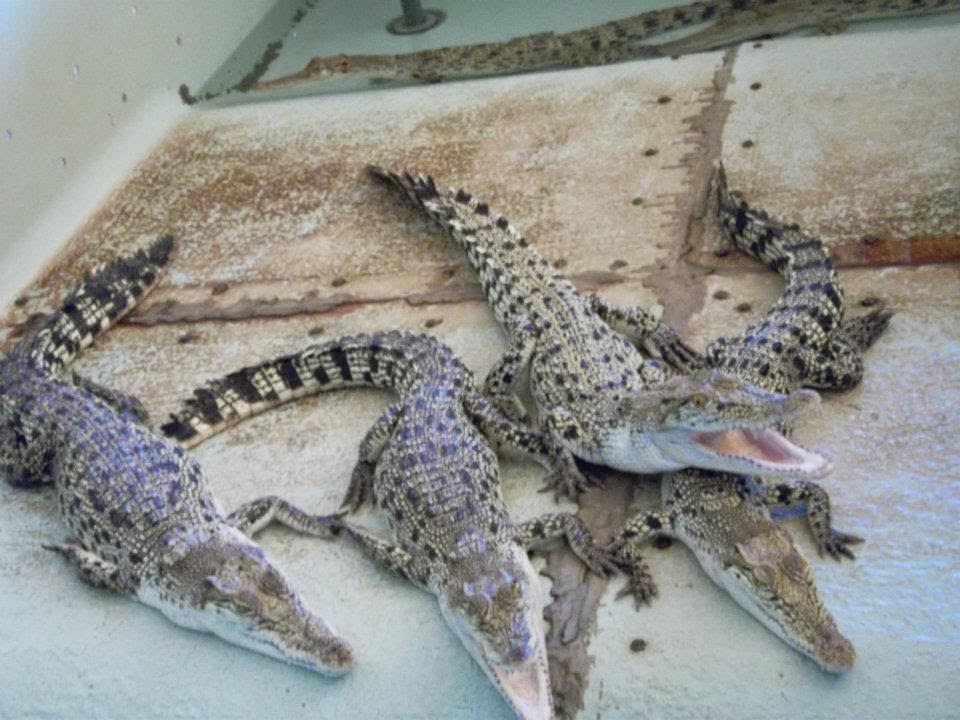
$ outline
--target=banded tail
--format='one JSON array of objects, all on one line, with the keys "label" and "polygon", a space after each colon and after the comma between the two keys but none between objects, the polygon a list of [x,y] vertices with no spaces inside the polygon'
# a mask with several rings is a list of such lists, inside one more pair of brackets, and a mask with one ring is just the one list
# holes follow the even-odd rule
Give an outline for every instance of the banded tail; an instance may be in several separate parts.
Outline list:
[{"label": "banded tail", "polygon": [[787,287],[776,305],[764,319],[768,326],[776,323],[785,314],[791,315],[790,324],[794,331],[808,337],[825,336],[841,323],[844,307],[843,292],[831,259],[822,242],[817,238],[803,234],[797,225],[783,225],[770,218],[765,212],[753,209],[728,190],[724,168],[721,164],[717,174],[718,202],[721,225],[728,240],[745,253],[763,262],[784,277]]},{"label": "banded tail", "polygon": [[458,362],[446,346],[431,336],[396,331],[383,333],[348,336],[244,368],[212,381],[194,391],[194,396],[183,403],[182,409],[160,428],[162,433],[189,448],[245,419],[305,396],[325,391],[350,387],[378,387],[402,393],[422,379],[431,375],[431,369],[439,363]]},{"label": "banded tail", "polygon": [[527,248],[528,243],[506,218],[491,209],[487,203],[481,202],[462,189],[456,190],[450,188],[443,192],[438,190],[432,177],[421,175],[412,176],[408,171],[401,175],[374,165],[367,165],[366,171],[379,180],[398,186],[415,204],[420,206],[432,219],[449,232],[470,253],[471,259],[478,267],[486,264],[478,261],[475,253],[482,253],[488,248],[495,248],[499,254],[519,248]]},{"label": "banded tail", "polygon": [[130,311],[155,284],[161,268],[167,264],[174,246],[173,236],[164,235],[132,254],[121,257],[88,273],[77,288],[66,298],[61,308],[47,319],[23,345],[23,351],[32,363],[40,369],[51,374],[57,374],[99,335]]}]

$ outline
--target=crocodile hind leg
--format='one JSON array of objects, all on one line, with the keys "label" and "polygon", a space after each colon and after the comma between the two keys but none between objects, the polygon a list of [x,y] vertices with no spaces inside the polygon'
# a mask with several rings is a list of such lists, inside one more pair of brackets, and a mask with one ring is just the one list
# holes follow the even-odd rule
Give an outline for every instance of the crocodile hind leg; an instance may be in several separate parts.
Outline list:
[{"label": "crocodile hind leg", "polygon": [[609,304],[594,293],[586,297],[591,309],[613,330],[626,338],[639,349],[654,357],[662,359],[678,371],[689,371],[703,366],[704,362],[700,354],[687,346],[673,328],[661,321],[659,314],[647,311],[639,307],[620,308]]},{"label": "crocodile hind leg", "polygon": [[84,548],[78,541],[71,540],[60,543],[42,544],[44,549],[59,553],[76,565],[79,576],[83,581],[93,586],[107,589],[122,593],[131,591],[133,589],[122,577],[119,568],[114,564],[102,558],[98,555]]},{"label": "crocodile hind leg", "polygon": [[359,446],[359,458],[352,473],[350,485],[341,506],[352,512],[356,511],[371,497],[376,463],[392,435],[400,416],[402,406],[396,402],[391,404],[368,431]]},{"label": "crocodile hind leg", "polygon": [[245,534],[251,537],[272,523],[278,523],[305,534],[327,538],[333,537],[340,530],[339,515],[322,516],[308,514],[278,496],[265,496],[241,505],[227,517],[227,522]]},{"label": "crocodile hind leg", "polygon": [[519,379],[528,370],[536,345],[536,338],[528,323],[518,323],[518,329],[511,333],[514,340],[510,349],[500,359],[488,373],[484,383],[484,393],[501,412],[516,423],[529,424],[529,416],[525,407],[513,390]]},{"label": "crocodile hind leg", "polygon": [[72,380],[74,385],[98,398],[121,414],[129,417],[143,424],[149,424],[149,416],[139,399],[134,396],[123,393],[101,385],[73,371]]},{"label": "crocodile hind leg", "polygon": [[525,548],[543,542],[564,538],[574,553],[592,573],[603,576],[618,569],[612,554],[598,546],[583,521],[578,517],[570,513],[549,513],[514,526],[512,540]]},{"label": "crocodile hind leg", "polygon": [[661,510],[642,510],[631,517],[610,540],[607,548],[614,553],[619,567],[628,577],[627,584],[616,594],[618,599],[632,594],[637,608],[651,600],[653,596],[658,595],[658,590],[650,572],[648,565],[640,553],[639,547],[657,536],[672,534],[673,518],[669,512]]},{"label": "crocodile hind leg", "polygon": [[0,476],[4,477],[11,485],[22,488],[35,487],[53,482],[52,464],[56,454],[56,439],[43,432],[16,408],[11,406],[9,400],[0,393]]},{"label": "crocodile hind leg", "polygon": [[855,560],[855,556],[848,546],[863,542],[862,538],[836,530],[832,525],[831,516],[831,503],[828,493],[819,485],[810,481],[792,481],[769,485],[755,480],[756,492],[765,505],[790,508],[804,506],[804,514],[821,556],[825,553],[838,560],[845,556]]},{"label": "crocodile hind leg", "polygon": [[353,538],[369,556],[379,564],[392,572],[405,576],[412,582],[422,587],[426,585],[427,579],[427,574],[412,555],[402,548],[381,539],[366,530],[354,525],[346,523],[341,523],[342,530]]},{"label": "crocodile hind leg", "polygon": [[470,418],[490,441],[498,445],[511,447],[528,454],[548,470],[545,489],[553,489],[557,498],[563,492],[575,498],[580,492],[596,483],[583,475],[577,467],[574,456],[548,433],[531,430],[510,418],[481,393],[470,391],[463,396],[464,408]]}]

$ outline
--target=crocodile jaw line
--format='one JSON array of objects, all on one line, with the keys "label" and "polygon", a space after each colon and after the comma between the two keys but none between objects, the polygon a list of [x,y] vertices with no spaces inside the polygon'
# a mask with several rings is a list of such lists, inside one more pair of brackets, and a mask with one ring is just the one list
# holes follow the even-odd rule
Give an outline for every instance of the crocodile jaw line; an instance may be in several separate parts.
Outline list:
[{"label": "crocodile jaw line", "polygon": [[729,458],[733,464],[728,470],[735,472],[749,472],[752,466],[753,471],[782,475],[795,475],[820,478],[832,471],[832,463],[821,455],[797,446],[780,433],[771,429],[754,429],[736,428],[724,431],[692,433],[691,440],[708,453],[719,458]]},{"label": "crocodile jaw line", "polygon": [[530,564],[525,552],[514,546],[512,550],[516,558],[525,569],[532,596],[524,614],[524,622],[530,629],[533,642],[529,645],[526,659],[515,662],[503,662],[493,656],[486,650],[482,641],[458,613],[452,610],[442,594],[438,595],[441,612],[446,622],[521,720],[554,720],[554,715],[545,638],[543,628],[543,597],[538,575]]}]

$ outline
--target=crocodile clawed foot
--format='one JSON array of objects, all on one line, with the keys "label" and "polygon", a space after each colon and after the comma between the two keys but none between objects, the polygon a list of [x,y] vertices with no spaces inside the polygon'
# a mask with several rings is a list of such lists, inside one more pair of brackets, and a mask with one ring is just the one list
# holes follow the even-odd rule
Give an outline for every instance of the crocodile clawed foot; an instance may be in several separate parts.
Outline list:
[{"label": "crocodile clawed foot", "polygon": [[559,502],[561,498],[566,497],[576,502],[582,493],[591,488],[601,486],[601,480],[584,474],[576,467],[575,462],[552,471],[544,478],[544,485],[539,492],[544,493],[553,491],[554,495],[554,501]]},{"label": "crocodile clawed foot", "polygon": [[633,596],[636,609],[640,609],[644,605],[649,605],[653,597],[658,594],[658,588],[645,562],[633,567],[629,573],[626,584],[616,595],[616,600],[628,596]]},{"label": "crocodile clawed foot", "polygon": [[840,561],[845,557],[852,560],[856,559],[855,555],[848,546],[864,542],[863,538],[831,529],[822,537],[817,538],[818,550],[821,556],[825,553],[829,554],[833,559]]},{"label": "crocodile clawed foot", "polygon": [[590,572],[601,577],[606,577],[617,573],[620,569],[617,554],[608,549],[592,544],[579,550],[577,555],[586,566]]},{"label": "crocodile clawed foot", "polygon": [[704,366],[704,361],[701,355],[684,343],[675,330],[662,322],[657,329],[644,341],[644,349],[654,357],[658,357],[667,363],[674,369],[680,372],[688,372]]},{"label": "crocodile clawed foot", "polygon": [[618,569],[627,576],[627,581],[623,588],[616,594],[616,600],[630,595],[634,598],[635,606],[639,610],[644,604],[649,604],[654,596],[658,595],[658,588],[653,578],[648,565],[639,552],[638,547],[620,537],[613,540],[605,547],[605,551],[613,558]]}]

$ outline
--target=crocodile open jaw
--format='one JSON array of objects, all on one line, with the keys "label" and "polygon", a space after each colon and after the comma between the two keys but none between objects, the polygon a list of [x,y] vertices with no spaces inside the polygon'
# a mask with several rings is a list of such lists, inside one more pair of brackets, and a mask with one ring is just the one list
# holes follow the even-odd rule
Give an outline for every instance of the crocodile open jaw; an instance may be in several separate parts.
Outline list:
[{"label": "crocodile open jaw", "polygon": [[554,717],[548,671],[545,658],[537,654],[529,661],[511,666],[489,664],[488,669],[492,674],[504,697],[523,720],[549,720]]},{"label": "crocodile open jaw", "polygon": [[716,455],[740,459],[755,464],[761,469],[780,474],[794,474],[813,477],[823,477],[831,472],[832,464],[828,459],[817,453],[809,451],[791,442],[780,432],[770,429],[750,429],[737,428],[723,431],[697,433],[693,435],[693,440],[707,450]]}]

